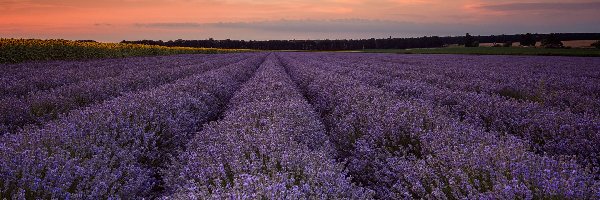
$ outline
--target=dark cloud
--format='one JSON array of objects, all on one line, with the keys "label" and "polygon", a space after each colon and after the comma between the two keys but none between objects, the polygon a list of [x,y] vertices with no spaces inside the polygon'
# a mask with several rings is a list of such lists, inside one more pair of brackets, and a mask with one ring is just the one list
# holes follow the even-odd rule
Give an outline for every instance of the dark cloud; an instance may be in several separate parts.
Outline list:
[{"label": "dark cloud", "polygon": [[341,19],[339,20],[285,20],[273,21],[251,22],[225,23],[220,23],[208,24],[212,27],[235,29],[249,29],[265,31],[282,32],[311,32],[315,33],[332,32],[394,32],[402,30],[408,31],[409,30],[413,30],[420,25],[413,23],[407,23],[391,21],[355,19]]},{"label": "dark cloud", "polygon": [[96,23],[92,25],[96,26],[113,26],[113,24],[107,23]]},{"label": "dark cloud", "polygon": [[137,27],[157,28],[198,28],[204,26],[204,24],[200,23],[189,23],[183,22],[185,23],[137,23],[133,25]]},{"label": "dark cloud", "polygon": [[462,32],[462,26],[443,24],[423,23],[403,22],[383,20],[353,19],[336,19],[334,20],[281,20],[249,22],[229,22],[207,23],[176,22],[170,23],[139,23],[133,24],[134,27],[141,28],[145,28],[160,29],[181,34],[185,32],[198,31],[196,37],[203,35],[206,37],[223,38],[250,39],[258,39],[262,40],[275,39],[305,39],[309,38],[313,39],[342,38],[352,39],[357,38],[405,37],[411,37],[429,35],[434,32],[437,35],[451,35]]},{"label": "dark cloud", "polygon": [[467,32],[477,35],[502,34],[514,34],[526,32],[569,32],[573,30],[580,30],[580,32],[598,32],[597,26],[590,26],[585,23],[570,23],[566,25],[542,24],[525,24],[505,23],[483,24],[448,23],[419,23],[384,20],[354,19],[338,19],[336,20],[284,20],[249,22],[192,23],[187,22],[175,23],[139,23],[132,25],[138,28],[147,28],[160,29],[191,38],[207,38],[211,37],[219,39],[256,39],[260,40],[279,39],[346,39],[369,38],[406,37],[463,35]]},{"label": "dark cloud", "polygon": [[495,4],[483,5],[479,7],[487,10],[502,11],[516,11],[539,10],[566,10],[570,11],[577,10],[596,10],[600,11],[600,2],[569,2],[567,3],[517,3],[499,4]]},{"label": "dark cloud", "polygon": [[230,22],[208,23],[137,23],[133,25],[137,27],[161,28],[176,29],[180,28],[184,29],[191,28],[220,29],[230,29],[272,32],[298,32],[321,33],[353,33],[357,32],[374,33],[413,32],[424,32],[441,29],[455,29],[451,26],[442,24],[436,24],[418,23],[381,20],[353,19],[338,19],[334,20],[283,20],[269,21],[247,22]]}]

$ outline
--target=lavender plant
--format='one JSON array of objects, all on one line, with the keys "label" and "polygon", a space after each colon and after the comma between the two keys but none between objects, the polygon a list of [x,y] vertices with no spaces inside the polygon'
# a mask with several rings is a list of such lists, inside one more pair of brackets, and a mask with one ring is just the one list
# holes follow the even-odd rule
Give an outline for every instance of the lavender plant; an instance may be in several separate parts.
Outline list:
[{"label": "lavender plant", "polygon": [[599,118],[588,114],[573,113],[552,107],[543,106],[536,102],[520,101],[495,95],[457,90],[441,87],[425,82],[417,82],[388,75],[396,71],[375,66],[364,66],[355,64],[351,67],[338,64],[325,64],[319,65],[324,69],[352,77],[358,80],[398,94],[403,98],[417,98],[430,102],[438,112],[442,112],[458,120],[481,127],[487,131],[494,131],[516,135],[527,140],[530,144],[530,149],[539,154],[562,155],[576,155],[580,162],[595,168],[600,166],[598,158],[600,151],[597,141],[600,141]]},{"label": "lavender plant", "polygon": [[350,175],[355,176],[358,183],[376,191],[378,198],[478,198],[550,198],[554,197],[571,198],[591,198],[597,196],[598,184],[589,171],[570,158],[541,156],[528,151],[526,142],[517,138],[483,130],[478,127],[456,121],[434,110],[427,101],[399,99],[394,95],[364,84],[345,76],[315,68],[322,63],[309,55],[287,54],[284,59],[291,76],[304,90],[312,103],[324,119],[329,135],[338,138],[334,142],[340,160],[347,163]]},{"label": "lavender plant", "polygon": [[[340,53],[255,53],[220,55],[186,55],[89,61],[26,63],[0,66],[0,107],[3,129],[16,133],[0,135],[0,199],[306,199],[600,199],[600,109],[599,58],[500,56],[356,54]],[[47,104],[53,109],[35,109]]]},{"label": "lavender plant", "polygon": [[156,65],[144,70],[140,69],[129,71],[118,76],[72,84],[48,90],[33,92],[22,98],[7,98],[0,100],[0,123],[0,134],[4,133],[15,132],[20,128],[26,125],[34,125],[41,124],[46,121],[59,118],[59,116],[71,110],[82,107],[113,98],[122,94],[128,93],[155,87],[163,84],[172,82],[191,75],[203,72],[238,61],[245,57],[230,56],[228,60],[221,56],[217,56],[212,60],[208,60],[203,63],[178,67],[174,67],[170,64],[160,65]]},{"label": "lavender plant", "polygon": [[493,56],[421,56],[401,57],[395,56],[379,57],[375,56],[356,58],[337,56],[328,56],[328,60],[335,61],[345,66],[361,68],[419,82],[426,82],[441,87],[459,91],[483,93],[502,96],[511,99],[538,103],[546,107],[553,107],[576,113],[590,113],[598,116],[600,113],[598,100],[600,92],[597,67],[600,60],[593,58],[535,57]]},{"label": "lavender plant", "polygon": [[32,62],[16,64],[0,64],[0,98],[11,97],[19,97],[36,91],[45,90],[76,83],[110,77],[118,76],[123,73],[132,72],[150,69],[157,66],[170,66],[174,67],[195,64],[209,57],[205,55],[180,55],[167,57],[143,57],[119,59],[105,59],[94,61],[68,61],[42,62],[36,63]]},{"label": "lavender plant", "polygon": [[289,78],[275,57],[271,56],[260,67],[254,77],[237,92],[230,102],[224,118],[209,125],[195,136],[187,146],[187,150],[180,155],[176,164],[166,172],[172,191],[171,198],[180,199],[200,198],[253,199],[261,198],[274,199],[335,199],[342,198],[361,199],[370,198],[370,191],[351,184],[341,165],[331,158],[331,147],[322,124],[317,115]]},{"label": "lavender plant", "polygon": [[10,134],[2,137],[0,143],[0,196],[11,198],[83,198],[87,199],[110,198],[128,198],[151,197],[163,187],[159,174],[160,169],[168,166],[169,156],[181,148],[194,132],[200,129],[202,124],[218,116],[227,100],[241,83],[247,80],[262,60],[265,55],[257,55],[240,62],[158,87],[152,90],[129,94],[94,106],[70,112],[67,117],[48,123],[42,127],[20,134]]}]

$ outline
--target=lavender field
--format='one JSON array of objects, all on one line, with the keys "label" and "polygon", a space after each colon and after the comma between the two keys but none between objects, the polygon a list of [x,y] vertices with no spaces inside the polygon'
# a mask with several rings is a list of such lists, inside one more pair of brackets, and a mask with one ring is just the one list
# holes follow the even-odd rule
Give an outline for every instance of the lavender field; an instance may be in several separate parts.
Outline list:
[{"label": "lavender field", "polygon": [[306,53],[278,52],[205,55],[182,55],[77,61],[50,61],[0,65],[0,199],[321,199],[600,199],[600,58],[503,56],[369,54],[349,53]]}]

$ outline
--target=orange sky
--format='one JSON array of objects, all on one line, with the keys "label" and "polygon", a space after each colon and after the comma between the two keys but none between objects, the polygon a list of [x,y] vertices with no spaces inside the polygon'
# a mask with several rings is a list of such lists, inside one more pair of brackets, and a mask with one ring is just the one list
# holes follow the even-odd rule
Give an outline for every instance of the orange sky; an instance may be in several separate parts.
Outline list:
[{"label": "orange sky", "polygon": [[112,0],[95,1],[74,0],[0,0],[0,37],[91,39],[102,41],[114,41],[140,39],[203,39],[211,37],[217,39],[313,39],[336,38],[405,37],[428,35],[455,35],[470,32],[476,34],[493,34],[529,32],[600,32],[600,1],[547,1],[535,0],[529,1],[497,0],[348,0],[293,0],[289,1],[261,0]]}]

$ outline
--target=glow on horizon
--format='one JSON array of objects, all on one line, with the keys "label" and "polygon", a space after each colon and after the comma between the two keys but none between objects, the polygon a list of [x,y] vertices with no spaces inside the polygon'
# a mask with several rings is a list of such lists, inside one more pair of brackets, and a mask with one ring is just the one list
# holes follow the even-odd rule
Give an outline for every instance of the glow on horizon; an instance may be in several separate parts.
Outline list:
[{"label": "glow on horizon", "polygon": [[112,41],[146,39],[203,39],[211,37],[217,39],[301,39],[393,37],[409,37],[425,35],[455,35],[470,32],[476,34],[493,34],[531,32],[600,32],[600,1],[583,0],[579,1],[551,1],[535,0],[526,2],[510,0],[458,0],[454,1],[434,0],[304,0],[279,1],[271,0],[118,0],[92,1],[64,0],[0,0],[0,37],[39,38],[92,39],[102,41]]}]

